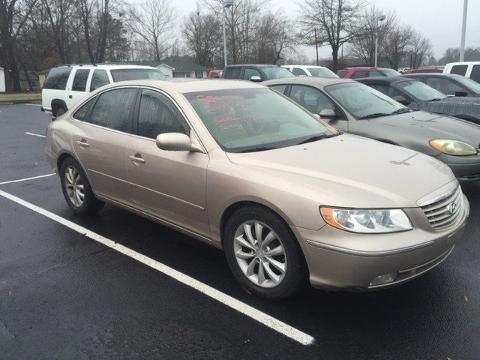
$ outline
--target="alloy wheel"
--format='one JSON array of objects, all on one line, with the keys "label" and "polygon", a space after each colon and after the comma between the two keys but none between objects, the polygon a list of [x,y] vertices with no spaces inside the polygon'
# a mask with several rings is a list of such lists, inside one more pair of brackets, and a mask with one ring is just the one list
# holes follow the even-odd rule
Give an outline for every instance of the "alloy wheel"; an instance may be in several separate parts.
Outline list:
[{"label": "alloy wheel", "polygon": [[79,172],[76,168],[72,166],[68,166],[65,170],[64,182],[66,191],[69,199],[73,206],[78,208],[82,206],[84,202],[85,198],[85,185]]}]

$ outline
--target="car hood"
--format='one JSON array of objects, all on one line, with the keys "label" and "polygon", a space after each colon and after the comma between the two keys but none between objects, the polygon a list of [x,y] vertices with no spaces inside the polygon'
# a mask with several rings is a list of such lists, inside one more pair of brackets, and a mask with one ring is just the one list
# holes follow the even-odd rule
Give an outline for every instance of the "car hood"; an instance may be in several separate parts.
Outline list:
[{"label": "car hood", "polygon": [[480,143],[480,126],[468,121],[448,116],[420,111],[415,111],[406,113],[376,118],[369,121],[389,126],[404,129],[408,131],[413,131],[417,137],[423,135],[427,141],[435,139],[447,139],[463,141],[468,143],[478,148]]},{"label": "car hood", "polygon": [[458,116],[480,123],[480,98],[472,97],[450,97],[437,101],[421,102],[412,106],[424,111],[450,115],[454,116]]},{"label": "car hood", "polygon": [[228,153],[229,158],[233,163],[243,167],[242,173],[245,178],[279,187],[286,191],[295,192],[300,196],[318,200],[320,205],[366,208],[417,207],[417,201],[448,183],[456,180],[451,171],[447,166],[433,158],[408,149],[353,135],[344,134],[339,136],[310,143],[254,153]]}]

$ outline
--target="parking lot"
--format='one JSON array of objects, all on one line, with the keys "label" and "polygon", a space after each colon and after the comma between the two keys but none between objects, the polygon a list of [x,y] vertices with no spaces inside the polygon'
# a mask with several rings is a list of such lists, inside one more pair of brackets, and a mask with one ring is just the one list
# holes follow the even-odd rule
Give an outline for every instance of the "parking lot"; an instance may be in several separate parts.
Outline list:
[{"label": "parking lot", "polygon": [[45,129],[51,119],[35,105],[0,105],[0,285],[0,359],[335,359],[479,359],[480,349],[480,184],[465,185],[464,190],[471,204],[471,217],[464,237],[449,258],[436,269],[405,285],[386,290],[366,293],[329,292],[311,289],[288,301],[271,302],[249,295],[241,289],[230,273],[222,252],[160,225],[109,205],[97,217],[84,219],[73,216],[63,198],[58,178],[47,164],[43,154]]}]

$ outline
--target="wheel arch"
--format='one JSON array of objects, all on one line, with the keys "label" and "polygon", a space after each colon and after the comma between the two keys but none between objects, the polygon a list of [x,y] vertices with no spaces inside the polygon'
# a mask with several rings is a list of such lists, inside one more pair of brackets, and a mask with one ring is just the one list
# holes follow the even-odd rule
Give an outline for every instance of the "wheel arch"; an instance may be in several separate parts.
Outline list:
[{"label": "wheel arch", "polygon": [[55,114],[57,108],[62,107],[66,110],[64,111],[68,111],[68,109],[67,105],[64,100],[58,99],[53,99],[51,102],[52,115],[53,114]]}]

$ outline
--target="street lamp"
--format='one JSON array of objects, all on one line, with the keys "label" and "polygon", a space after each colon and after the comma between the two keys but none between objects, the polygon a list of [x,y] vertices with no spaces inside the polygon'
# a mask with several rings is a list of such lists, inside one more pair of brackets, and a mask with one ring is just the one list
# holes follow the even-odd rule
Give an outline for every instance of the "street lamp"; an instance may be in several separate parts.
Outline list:
[{"label": "street lamp", "polygon": [[226,9],[233,6],[234,4],[234,0],[223,0],[223,10],[224,14],[223,25],[223,33],[224,53],[224,67],[226,70],[227,64],[227,54],[226,35],[226,23],[225,25],[226,19],[226,13],[225,9]]},{"label": "street lamp", "polygon": [[460,61],[462,62],[464,61],[465,45],[466,30],[467,14],[468,4],[468,0],[464,0],[463,16],[462,29],[461,39],[460,54]]},{"label": "street lamp", "polygon": [[375,33],[375,57],[374,66],[377,67],[378,63],[378,37],[379,27],[379,23],[385,20],[386,18],[386,16],[385,15],[381,15],[377,17]]}]

